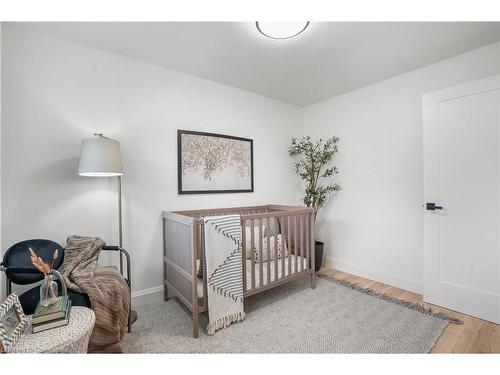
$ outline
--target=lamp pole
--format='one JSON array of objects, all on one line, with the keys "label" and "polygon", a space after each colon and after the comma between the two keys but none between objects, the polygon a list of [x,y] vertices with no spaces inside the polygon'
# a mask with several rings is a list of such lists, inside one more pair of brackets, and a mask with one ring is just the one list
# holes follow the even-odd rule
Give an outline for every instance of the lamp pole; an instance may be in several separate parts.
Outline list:
[{"label": "lamp pole", "polygon": [[[122,210],[122,176],[118,176],[118,204],[119,226],[119,238],[118,242],[120,247],[123,247],[123,241]],[[120,251],[120,258],[119,256],[120,264],[120,271],[123,275],[123,261],[122,254]],[[131,275],[127,275],[128,278]]]}]

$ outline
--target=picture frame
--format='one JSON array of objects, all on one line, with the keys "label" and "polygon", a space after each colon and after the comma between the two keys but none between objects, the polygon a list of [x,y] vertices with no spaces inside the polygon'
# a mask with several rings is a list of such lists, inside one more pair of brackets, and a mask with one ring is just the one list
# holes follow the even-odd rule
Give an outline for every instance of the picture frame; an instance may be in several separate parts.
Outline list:
[{"label": "picture frame", "polygon": [[12,293],[7,298],[0,306],[0,352],[9,353],[13,348],[15,344],[24,332],[28,324],[28,320],[23,310],[18,297],[16,293]]},{"label": "picture frame", "polygon": [[241,193],[254,192],[254,181],[253,140],[251,139],[228,135],[204,132],[184,130],[178,130],[178,194],[202,194],[225,193]]}]

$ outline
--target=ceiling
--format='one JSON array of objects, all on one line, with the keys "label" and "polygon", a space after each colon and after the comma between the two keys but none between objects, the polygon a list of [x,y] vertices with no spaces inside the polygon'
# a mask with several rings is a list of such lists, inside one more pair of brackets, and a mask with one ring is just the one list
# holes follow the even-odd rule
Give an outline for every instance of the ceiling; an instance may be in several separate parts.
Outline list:
[{"label": "ceiling", "polygon": [[299,106],[305,106],[415,69],[500,40],[500,22],[481,23],[477,22],[402,23],[386,22],[371,23],[353,22],[312,22],[304,33],[295,38],[286,40],[275,40],[267,38],[258,33],[254,23],[248,22],[103,22],[77,23],[27,23],[23,25],[36,31],[54,33],[62,37],[121,54],[243,89]]}]

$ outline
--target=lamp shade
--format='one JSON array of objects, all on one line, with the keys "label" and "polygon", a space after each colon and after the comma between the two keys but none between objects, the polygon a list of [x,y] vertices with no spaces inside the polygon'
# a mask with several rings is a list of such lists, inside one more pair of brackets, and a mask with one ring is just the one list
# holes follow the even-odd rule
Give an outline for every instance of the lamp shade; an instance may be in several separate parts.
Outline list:
[{"label": "lamp shade", "polygon": [[104,177],[119,176],[123,175],[123,169],[121,155],[120,143],[116,140],[111,139],[101,136],[97,137],[82,139],[78,174],[82,176],[93,177]]}]

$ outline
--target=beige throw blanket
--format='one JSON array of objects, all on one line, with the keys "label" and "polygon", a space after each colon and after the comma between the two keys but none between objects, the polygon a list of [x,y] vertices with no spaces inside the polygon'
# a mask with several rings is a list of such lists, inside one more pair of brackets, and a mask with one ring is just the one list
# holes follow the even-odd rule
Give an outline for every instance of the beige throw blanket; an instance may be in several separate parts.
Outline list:
[{"label": "beige throw blanket", "polygon": [[62,268],[62,274],[68,288],[88,295],[91,302],[91,307],[96,316],[96,323],[90,339],[88,351],[113,353],[122,352],[121,344],[128,322],[130,295],[129,287],[120,272],[114,267],[97,267],[97,258],[102,248],[106,244],[101,239],[93,237],[86,237],[71,235],[67,240]]}]

